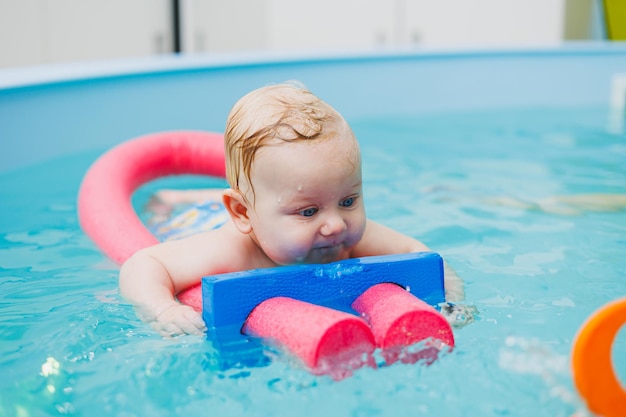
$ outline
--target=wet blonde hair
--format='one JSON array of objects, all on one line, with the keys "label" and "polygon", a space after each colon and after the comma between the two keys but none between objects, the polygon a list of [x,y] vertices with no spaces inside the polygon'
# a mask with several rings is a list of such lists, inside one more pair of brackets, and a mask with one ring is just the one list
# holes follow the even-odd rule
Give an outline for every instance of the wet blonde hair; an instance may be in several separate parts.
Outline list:
[{"label": "wet blonde hair", "polygon": [[226,176],[231,188],[239,191],[241,175],[243,175],[252,189],[251,171],[257,151],[266,145],[284,142],[319,140],[335,137],[354,141],[356,151],[358,156],[358,145],[352,131],[345,120],[336,110],[298,83],[290,82],[263,87],[248,93],[237,102],[230,111],[227,121],[224,138],[225,142]]}]

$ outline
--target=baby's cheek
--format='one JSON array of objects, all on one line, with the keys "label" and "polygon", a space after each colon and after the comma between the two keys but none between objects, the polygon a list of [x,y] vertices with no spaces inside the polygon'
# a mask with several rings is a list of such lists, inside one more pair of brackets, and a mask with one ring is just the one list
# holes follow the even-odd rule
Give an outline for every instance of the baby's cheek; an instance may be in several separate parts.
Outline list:
[{"label": "baby's cheek", "polygon": [[364,215],[363,218],[357,218],[355,222],[349,225],[349,240],[352,245],[356,245],[362,238],[365,231],[366,221]]},{"label": "baby's cheek", "polygon": [[268,244],[264,249],[265,253],[271,260],[280,265],[288,265],[305,261],[309,248],[307,245],[300,241],[296,240],[283,239],[277,238],[277,239]]}]

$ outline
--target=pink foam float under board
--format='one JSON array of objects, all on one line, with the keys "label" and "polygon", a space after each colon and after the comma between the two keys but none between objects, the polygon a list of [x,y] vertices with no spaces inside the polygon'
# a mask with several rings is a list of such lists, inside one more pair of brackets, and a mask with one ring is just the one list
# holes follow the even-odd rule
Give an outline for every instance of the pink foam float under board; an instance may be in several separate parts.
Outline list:
[{"label": "pink foam float under board", "polygon": [[308,369],[317,374],[328,374],[337,380],[350,375],[352,371],[366,365],[375,366],[372,355],[375,349],[374,337],[366,322],[361,318],[345,312],[285,297],[274,297],[262,302],[253,309],[242,328],[245,334],[262,338],[286,349],[299,358]]},{"label": "pink foam float under board", "polygon": [[[423,360],[430,364],[435,360],[441,350],[450,351],[454,346],[454,337],[451,327],[445,318],[434,308],[396,284],[384,283],[372,286],[357,298],[351,306],[363,316],[370,326],[378,348],[380,348],[387,364],[400,360],[406,363],[410,363]],[[420,342],[426,343],[417,350],[412,352],[406,349]]]}]

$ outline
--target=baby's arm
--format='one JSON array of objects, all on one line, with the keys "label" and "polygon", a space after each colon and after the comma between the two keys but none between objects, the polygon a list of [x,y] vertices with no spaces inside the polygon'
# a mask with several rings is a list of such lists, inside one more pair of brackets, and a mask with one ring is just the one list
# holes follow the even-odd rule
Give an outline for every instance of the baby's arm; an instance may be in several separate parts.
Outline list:
[{"label": "baby's arm", "polygon": [[[352,255],[356,257],[382,255],[414,252],[431,251],[428,247],[419,241],[380,224],[368,220],[365,232],[361,241],[353,251]],[[475,320],[476,311],[475,307],[456,303],[463,301],[465,297],[464,290],[464,283],[456,273],[444,260],[444,282],[446,303],[441,305],[441,312],[451,325],[458,328],[467,325]]]},{"label": "baby's arm", "polygon": [[125,262],[120,271],[120,294],[134,305],[139,317],[150,324],[154,329],[164,336],[171,337],[183,334],[200,334],[206,329],[200,314],[188,306],[180,304],[175,298],[175,294],[199,282],[202,276],[226,271],[226,265],[237,265],[229,259],[234,251],[230,249],[228,237],[228,224],[220,229],[195,235],[188,238],[159,244],[139,251]]},{"label": "baby's arm", "polygon": [[[413,238],[373,221],[368,220],[364,236],[353,252],[354,257],[382,255],[416,252],[431,251],[425,244]],[[446,292],[446,300],[449,302],[458,302],[464,300],[464,285],[462,280],[450,266],[444,261],[444,284]]]}]

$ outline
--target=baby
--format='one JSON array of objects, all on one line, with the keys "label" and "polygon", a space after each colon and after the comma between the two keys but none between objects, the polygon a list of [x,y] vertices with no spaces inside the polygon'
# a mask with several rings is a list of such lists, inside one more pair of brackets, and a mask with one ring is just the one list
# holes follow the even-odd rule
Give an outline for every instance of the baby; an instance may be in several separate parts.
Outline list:
[{"label": "baby", "polygon": [[[164,336],[171,337],[183,334],[199,334],[206,330],[200,313],[176,301],[175,294],[199,282],[201,277],[214,274],[303,263],[325,263],[357,257],[425,251],[429,250],[423,243],[366,218],[362,192],[361,158],[358,142],[348,124],[336,110],[301,86],[293,84],[281,84],[264,87],[248,93],[235,104],[228,117],[225,134],[226,176],[230,187],[222,192],[222,200],[229,216],[228,221],[219,228],[149,247],[137,252],[123,264],[120,273],[120,289],[123,296],[135,305],[139,317]],[[445,282],[448,301],[460,301],[463,297],[463,282],[448,268]]]}]

